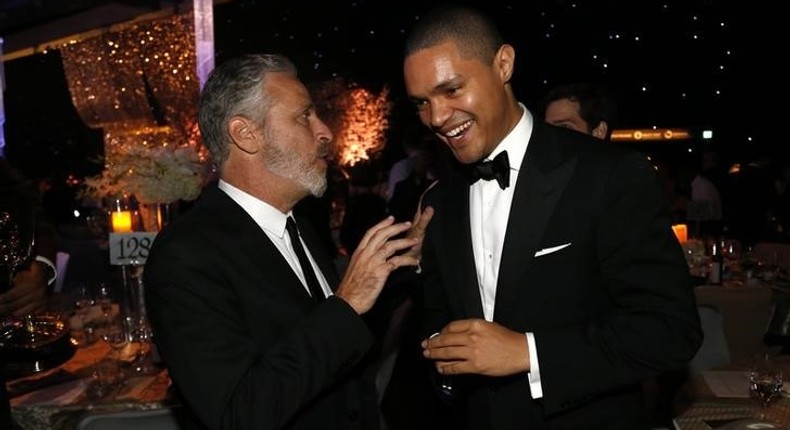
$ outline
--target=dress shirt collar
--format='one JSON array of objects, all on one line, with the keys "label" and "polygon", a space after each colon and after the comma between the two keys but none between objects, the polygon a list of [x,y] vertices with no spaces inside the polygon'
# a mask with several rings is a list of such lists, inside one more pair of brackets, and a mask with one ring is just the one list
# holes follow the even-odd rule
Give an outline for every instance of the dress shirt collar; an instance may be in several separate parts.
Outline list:
[{"label": "dress shirt collar", "polygon": [[[531,114],[523,104],[519,102],[522,112],[522,117],[513,129],[497,146],[485,160],[491,160],[503,151],[507,151],[511,170],[519,171],[522,163],[533,128],[533,118]],[[511,178],[511,186],[515,185]]]},{"label": "dress shirt collar", "polygon": [[287,217],[292,216],[292,210],[284,214],[274,207],[267,203],[247,193],[220,179],[217,187],[226,193],[249,214],[260,227],[271,234],[279,238],[284,238]]}]

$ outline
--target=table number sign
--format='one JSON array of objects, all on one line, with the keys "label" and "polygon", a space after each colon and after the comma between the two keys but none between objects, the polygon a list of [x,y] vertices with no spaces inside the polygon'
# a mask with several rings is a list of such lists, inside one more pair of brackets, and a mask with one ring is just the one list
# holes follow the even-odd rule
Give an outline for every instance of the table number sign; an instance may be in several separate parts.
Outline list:
[{"label": "table number sign", "polygon": [[128,233],[110,233],[109,240],[110,265],[143,265],[146,261],[157,232],[130,232]]}]

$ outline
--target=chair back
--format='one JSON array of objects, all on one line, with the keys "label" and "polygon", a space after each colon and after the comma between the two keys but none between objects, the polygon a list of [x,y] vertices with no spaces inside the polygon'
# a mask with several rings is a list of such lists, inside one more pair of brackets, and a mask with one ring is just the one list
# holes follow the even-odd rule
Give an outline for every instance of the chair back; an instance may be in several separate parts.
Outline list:
[{"label": "chair back", "polygon": [[702,371],[726,365],[730,363],[730,358],[729,347],[725,333],[724,318],[718,310],[711,306],[702,305],[697,307],[704,337],[702,344],[694,357],[689,364],[689,370],[692,375],[701,373]]},{"label": "chair back", "polygon": [[754,246],[753,252],[759,261],[765,264],[779,266],[777,267],[786,270],[790,270],[790,245],[789,243],[757,242]]},{"label": "chair back", "polygon": [[790,349],[790,297],[786,294],[781,294],[776,297],[772,313],[764,339],[764,343],[769,347],[776,346],[780,346],[786,349]]},{"label": "chair back", "polygon": [[88,414],[82,417],[77,425],[76,430],[179,430],[181,429],[172,409],[166,408],[161,409],[121,411],[117,412]]},{"label": "chair back", "polygon": [[752,287],[748,286],[735,287],[705,286],[696,287],[694,291],[698,306],[706,305],[718,310],[724,320],[724,331],[729,348],[731,360],[736,361],[752,358],[764,350],[765,346],[763,340],[773,309],[772,288],[766,284]]}]

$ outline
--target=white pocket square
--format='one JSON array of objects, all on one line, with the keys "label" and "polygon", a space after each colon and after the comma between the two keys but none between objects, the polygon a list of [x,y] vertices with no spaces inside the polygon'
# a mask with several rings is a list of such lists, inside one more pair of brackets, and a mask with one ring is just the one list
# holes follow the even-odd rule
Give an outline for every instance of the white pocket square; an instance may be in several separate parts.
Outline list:
[{"label": "white pocket square", "polygon": [[545,248],[540,250],[535,253],[534,257],[539,257],[559,251],[573,244],[569,242],[564,244],[552,247]]}]

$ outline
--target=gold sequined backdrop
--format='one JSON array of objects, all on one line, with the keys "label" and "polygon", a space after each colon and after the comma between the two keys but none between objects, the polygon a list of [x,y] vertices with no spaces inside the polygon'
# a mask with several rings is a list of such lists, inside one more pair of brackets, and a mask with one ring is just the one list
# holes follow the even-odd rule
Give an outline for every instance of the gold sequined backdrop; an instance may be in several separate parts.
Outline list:
[{"label": "gold sequined backdrop", "polygon": [[93,38],[72,43],[60,48],[67,82],[73,103],[82,120],[91,128],[100,128],[104,131],[105,159],[110,163],[114,152],[123,151],[125,147],[142,145],[147,147],[194,145],[198,143],[196,117],[199,86],[195,64],[194,20],[191,12],[150,21],[133,24],[119,31],[106,33]]}]

